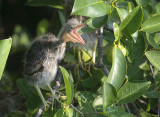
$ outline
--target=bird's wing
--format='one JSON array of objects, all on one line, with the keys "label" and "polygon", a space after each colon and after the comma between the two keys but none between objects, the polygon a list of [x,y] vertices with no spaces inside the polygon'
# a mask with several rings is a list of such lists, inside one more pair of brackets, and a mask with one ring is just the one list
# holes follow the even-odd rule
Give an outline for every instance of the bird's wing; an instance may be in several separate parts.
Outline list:
[{"label": "bird's wing", "polygon": [[39,41],[35,41],[32,45],[28,52],[26,56],[25,66],[24,73],[26,75],[32,75],[38,72],[44,71],[42,70],[44,69],[43,62],[45,58],[45,49],[44,45],[40,42]]}]

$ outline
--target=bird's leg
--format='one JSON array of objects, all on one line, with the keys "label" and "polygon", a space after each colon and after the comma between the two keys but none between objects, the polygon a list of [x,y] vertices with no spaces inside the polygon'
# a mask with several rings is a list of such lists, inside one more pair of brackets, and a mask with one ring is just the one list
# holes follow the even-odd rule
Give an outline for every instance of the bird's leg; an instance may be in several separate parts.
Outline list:
[{"label": "bird's leg", "polygon": [[36,89],[44,105],[45,111],[47,108],[48,107],[49,107],[48,103],[44,98],[38,85],[34,85],[34,86]]},{"label": "bird's leg", "polygon": [[[90,71],[91,64],[93,66],[94,70],[96,70],[98,69],[94,66],[95,62],[96,55],[96,51],[98,40],[96,40],[93,50],[92,58],[91,61],[90,61],[86,63],[85,64],[85,70],[88,72],[91,77],[92,77],[92,75]],[[87,67],[88,65],[88,68],[86,68]]]},{"label": "bird's leg", "polygon": [[78,79],[80,80],[79,67],[80,65],[84,71],[83,63],[81,59],[81,53],[80,46],[78,46],[78,64],[76,64],[74,72],[76,72],[74,73],[78,75]]},{"label": "bird's leg", "polygon": [[52,89],[48,83],[47,86],[49,89],[51,93],[52,101],[52,106],[54,102],[54,99],[56,99],[59,103],[63,105],[63,103],[59,101],[59,98]]}]

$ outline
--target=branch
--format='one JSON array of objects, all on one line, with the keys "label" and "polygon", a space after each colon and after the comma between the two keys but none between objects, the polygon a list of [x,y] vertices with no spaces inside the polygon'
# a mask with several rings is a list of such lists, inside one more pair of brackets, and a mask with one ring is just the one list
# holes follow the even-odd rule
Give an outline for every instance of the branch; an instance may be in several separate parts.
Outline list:
[{"label": "branch", "polygon": [[128,113],[132,113],[131,112],[127,104],[125,104],[126,110],[127,108]]},{"label": "branch", "polygon": [[109,72],[106,66],[104,65],[103,60],[103,27],[101,27],[100,30],[100,36],[98,36],[98,65],[103,71],[106,76],[108,76]]},{"label": "branch", "polygon": [[132,105],[134,109],[134,113],[135,113],[137,117],[141,117],[141,116],[137,107],[135,103],[131,102]]},{"label": "branch", "polygon": [[156,81],[155,77],[151,63],[149,61],[149,65],[152,75],[153,78],[155,83],[156,83]]}]

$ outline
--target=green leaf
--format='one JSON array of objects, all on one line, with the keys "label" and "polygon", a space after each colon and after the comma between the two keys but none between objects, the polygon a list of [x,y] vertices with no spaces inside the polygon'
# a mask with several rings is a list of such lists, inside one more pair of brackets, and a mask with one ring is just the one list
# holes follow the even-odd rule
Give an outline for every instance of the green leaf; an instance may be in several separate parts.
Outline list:
[{"label": "green leaf", "polygon": [[153,46],[155,49],[160,50],[160,46],[156,44],[156,43],[153,36],[151,34],[147,33],[146,34],[147,39],[149,43],[149,44]]},{"label": "green leaf", "polygon": [[128,2],[127,11],[130,13],[134,8],[134,4],[132,2]]},{"label": "green leaf", "polygon": [[98,95],[95,99],[93,103],[93,107],[99,110],[103,110],[103,99],[102,95]]},{"label": "green leaf", "polygon": [[41,101],[39,96],[38,96],[37,92],[34,87],[33,87],[29,85],[28,84],[26,79],[24,78],[20,78],[22,79],[17,79],[16,82],[18,88],[26,100],[27,102],[27,110],[29,114],[33,114],[36,113],[40,105],[42,105],[42,101]]},{"label": "green leaf", "polygon": [[40,36],[46,34],[50,24],[49,25],[49,21],[46,19],[44,19],[40,21],[37,26],[37,36]]},{"label": "green leaf", "polygon": [[107,108],[104,113],[104,115],[108,117],[110,115],[118,112],[122,113],[120,112],[125,112],[125,107],[123,106],[117,106],[113,105],[108,107]]},{"label": "green leaf", "polygon": [[25,112],[19,111],[11,111],[13,112],[9,112],[9,113],[4,116],[6,117],[28,117]]},{"label": "green leaf", "polygon": [[158,2],[154,8],[154,12],[155,14],[159,14],[160,10],[160,1],[159,4]]},{"label": "green leaf", "polygon": [[113,25],[114,34],[115,38],[117,41],[121,39],[122,35],[120,30],[117,24],[114,22]]},{"label": "green leaf", "polygon": [[150,51],[147,51],[145,54],[148,59],[154,67],[158,68],[160,71],[160,51],[154,50]]},{"label": "green leaf", "polygon": [[116,112],[112,114],[107,117],[135,117],[135,116],[126,112]]},{"label": "green leaf", "polygon": [[117,103],[121,103],[122,104],[131,102],[135,100],[141,96],[149,87],[151,83],[152,82],[146,81],[144,82],[140,81],[138,82],[129,82],[125,84],[125,85],[121,87],[117,93]]},{"label": "green leaf", "polygon": [[119,16],[116,9],[114,7],[109,14],[108,16],[107,25],[109,29],[113,29],[113,24],[115,21],[118,25],[120,22]]},{"label": "green leaf", "polygon": [[82,0],[84,1],[80,0],[75,0],[71,15],[79,15],[91,17],[93,18],[94,17],[98,17],[103,16],[109,13],[109,12],[111,8],[112,7],[108,4],[106,4],[104,0]]},{"label": "green leaf", "polygon": [[59,66],[59,67],[61,70],[63,77],[65,85],[67,100],[66,106],[67,106],[72,103],[72,102],[74,95],[74,89],[73,84],[71,78],[70,78],[68,73],[63,67]]},{"label": "green leaf", "polygon": [[[88,91],[83,91],[85,92],[78,92],[78,94],[77,98],[80,108],[81,106],[80,111],[85,113],[88,112],[94,112],[97,111],[93,108],[92,103],[93,105],[93,101],[95,98],[94,99],[94,94],[93,93]],[[95,115],[93,115],[93,117],[98,117]]]},{"label": "green leaf", "polygon": [[125,80],[126,64],[124,56],[122,52],[118,47],[114,46],[113,48],[112,55],[112,61],[113,61],[111,70],[110,71],[107,81],[107,83],[109,83],[113,85],[116,89],[117,90],[118,90],[124,81]]},{"label": "green leaf", "polygon": [[148,33],[152,33],[160,31],[160,21],[159,23],[160,19],[160,14],[155,14],[157,15],[154,15],[148,19],[143,23],[141,27],[141,31],[148,32]]},{"label": "green leaf", "polygon": [[9,39],[0,40],[0,79],[1,79],[5,66],[9,53],[11,48],[12,42],[12,38],[7,38]]},{"label": "green leaf", "polygon": [[54,117],[66,117],[68,116],[64,115],[64,110],[60,109],[55,113]]},{"label": "green leaf", "polygon": [[98,70],[91,70],[92,77],[87,73],[85,74],[83,78],[85,78],[79,81],[79,86],[81,84],[83,87],[84,88],[90,89],[97,88],[97,85],[100,84],[101,78],[103,77],[103,73],[100,69]]},{"label": "green leaf", "polygon": [[120,26],[119,26],[121,30],[124,35],[129,36],[135,32],[139,29],[142,23],[142,18],[143,20],[142,13],[142,9],[140,7],[136,7],[133,11],[129,13],[127,17],[121,22]]},{"label": "green leaf", "polygon": [[104,16],[93,18],[89,18],[86,22],[86,23],[90,28],[94,29],[98,29],[104,25],[107,21],[108,16],[106,15]]},{"label": "green leaf", "polygon": [[135,63],[136,62],[140,59],[141,59],[144,54],[145,46],[145,45],[142,33],[141,32],[137,32],[137,36],[132,38],[136,39],[135,40],[133,43],[133,48],[132,46],[133,51],[132,49],[133,53],[133,57]]},{"label": "green leaf", "polygon": [[125,9],[120,8],[116,8],[116,9],[121,20],[122,21],[127,17],[128,13],[129,12]]},{"label": "green leaf", "polygon": [[116,88],[115,90],[114,86],[108,83],[105,83],[104,81],[103,86],[103,111],[105,111],[107,107],[111,105],[115,102],[117,95]]},{"label": "green leaf", "polygon": [[62,2],[62,0],[29,0],[24,4],[30,6],[36,6],[34,7],[41,6],[48,6],[59,9],[63,9]]},{"label": "green leaf", "polygon": [[148,5],[150,1],[148,0],[135,0],[136,2],[139,6],[143,6],[143,7],[147,5],[147,3]]},{"label": "green leaf", "polygon": [[91,56],[84,50],[82,50],[82,59],[84,62],[88,62],[91,58]]}]

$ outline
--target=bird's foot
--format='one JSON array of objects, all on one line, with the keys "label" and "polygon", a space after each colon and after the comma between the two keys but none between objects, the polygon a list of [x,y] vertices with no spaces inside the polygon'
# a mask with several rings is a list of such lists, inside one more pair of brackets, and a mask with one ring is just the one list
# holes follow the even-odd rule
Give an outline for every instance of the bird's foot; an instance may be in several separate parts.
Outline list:
[{"label": "bird's foot", "polygon": [[77,63],[74,69],[75,76],[76,74],[78,76],[78,80],[80,80],[80,75],[79,71],[80,65],[82,69],[85,70],[84,65],[83,67],[83,62],[81,61],[79,61],[78,64]]},{"label": "bird's foot", "polygon": [[92,66],[94,70],[98,70],[97,69],[95,66],[95,62],[92,58],[92,60],[86,63],[84,63],[85,67],[85,71],[87,71],[90,76],[91,78],[92,76],[90,69]]},{"label": "bird's foot", "polygon": [[43,102],[44,110],[47,110],[48,109],[50,104],[52,103],[48,101],[45,101]]}]

